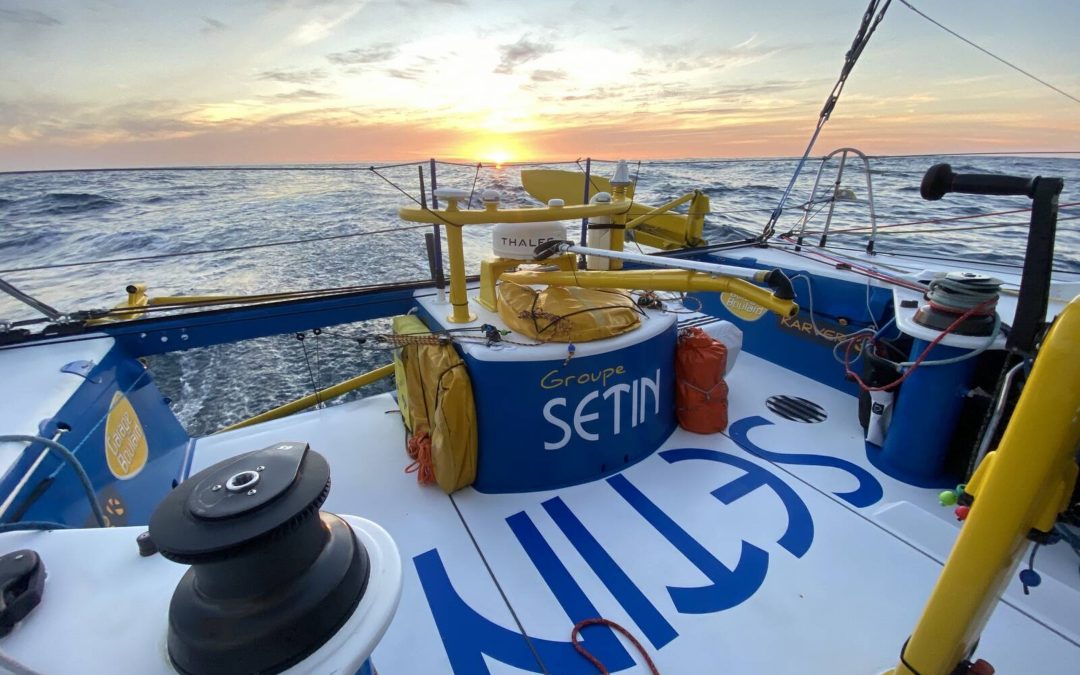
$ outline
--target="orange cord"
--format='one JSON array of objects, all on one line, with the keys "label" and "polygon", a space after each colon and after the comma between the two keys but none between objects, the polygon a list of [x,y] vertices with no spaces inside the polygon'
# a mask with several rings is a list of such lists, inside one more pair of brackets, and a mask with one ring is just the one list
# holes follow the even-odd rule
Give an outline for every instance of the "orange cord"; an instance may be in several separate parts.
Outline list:
[{"label": "orange cord", "polygon": [[417,473],[417,483],[424,485],[430,485],[436,482],[432,457],[431,437],[426,433],[411,436],[407,441],[406,449],[409,456],[415,460],[403,470],[407,473]]},{"label": "orange cord", "polygon": [[621,633],[630,641],[643,657],[652,675],[659,675],[657,668],[645,649],[640,643],[629,631],[613,621],[599,617],[580,620],[572,629],[571,640],[575,650],[594,665],[601,675],[609,675],[609,671],[596,657],[585,649],[578,641],[581,632],[584,627],[595,625],[603,625],[614,629]]}]

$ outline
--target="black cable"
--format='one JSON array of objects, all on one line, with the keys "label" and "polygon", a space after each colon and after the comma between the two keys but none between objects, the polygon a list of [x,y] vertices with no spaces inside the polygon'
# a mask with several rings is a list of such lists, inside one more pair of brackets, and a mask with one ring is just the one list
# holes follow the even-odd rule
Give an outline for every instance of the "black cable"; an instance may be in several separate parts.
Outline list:
[{"label": "black cable", "polygon": [[906,0],[898,0],[905,6],[920,16],[948,33],[1016,71],[1079,104],[1080,99],[1072,95],[997,55],[950,29],[919,10]]},{"label": "black cable", "polygon": [[78,479],[84,490],[92,512],[99,527],[109,527],[108,521],[98,500],[91,481],[85,469],[72,451],[58,442],[41,436],[18,434],[10,434],[8,435],[0,435],[0,442],[41,443],[61,457],[75,472]]},{"label": "black cable", "polygon": [[[591,173],[591,169],[587,174],[586,173],[585,168],[581,166],[581,162],[580,158],[574,162],[582,173],[587,175],[591,188],[598,193],[602,191],[596,183],[595,180],[595,176]],[[590,163],[596,160],[589,159]]]},{"label": "black cable", "polygon": [[482,167],[482,163],[478,162],[476,165],[476,170],[472,184],[467,204],[467,207],[471,207],[479,172]]},{"label": "black cable", "polygon": [[304,341],[305,337],[304,333],[296,333],[296,338],[302,346],[303,354],[313,389],[313,391],[316,401],[316,408],[321,407],[321,401],[318,389],[305,343]]},{"label": "black cable", "polygon": [[[461,227],[461,224],[452,222],[444,217],[436,210],[429,209],[428,207],[415,197],[389,179],[378,172],[375,167],[368,167],[370,171],[407,197],[424,210],[432,214],[448,226],[452,226]],[[428,223],[423,225],[408,226],[400,229],[413,229],[423,227],[429,227]],[[479,170],[479,163],[477,166],[477,177]],[[475,177],[474,179],[474,189],[475,187]]]},{"label": "black cable", "polygon": [[910,640],[910,636],[904,643],[901,650],[900,655],[900,660],[903,666],[907,668],[914,675],[921,675],[920,671],[916,669],[906,660],[905,653],[907,647]]}]

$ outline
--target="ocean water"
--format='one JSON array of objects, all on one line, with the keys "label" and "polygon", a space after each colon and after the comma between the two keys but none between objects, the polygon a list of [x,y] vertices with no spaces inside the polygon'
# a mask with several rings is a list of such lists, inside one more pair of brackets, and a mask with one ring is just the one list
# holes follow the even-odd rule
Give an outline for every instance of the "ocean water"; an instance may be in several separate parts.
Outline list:
[{"label": "ocean water", "polygon": [[[111,306],[122,301],[127,283],[146,282],[152,295],[267,293],[385,281],[421,280],[429,277],[423,232],[397,219],[396,209],[421,194],[416,164],[372,171],[365,164],[352,167],[282,167],[20,173],[0,174],[0,277],[63,311]],[[388,361],[389,353],[362,348],[342,336],[388,330],[386,321],[335,329],[302,345],[292,334],[156,357],[149,366],[190,433],[201,435],[307,393]],[[636,200],[657,205],[698,187],[710,196],[713,213],[706,220],[706,236],[712,244],[759,233],[795,167],[794,159],[633,163],[630,171],[639,175]],[[1027,199],[950,195],[938,202],[921,201],[917,189],[924,171],[935,162],[949,161],[956,172],[1059,176],[1066,180],[1061,204],[1080,202],[1080,159],[1044,157],[874,157],[871,176],[879,225],[982,214],[1026,207]],[[925,255],[930,269],[935,257],[1021,264],[1029,213],[882,230],[877,250]],[[500,190],[505,205],[534,204],[519,186],[519,166],[477,167],[438,164],[438,185],[474,190],[474,206],[485,188]],[[1058,225],[1056,268],[1080,273],[1080,207],[1064,207]],[[849,163],[843,182],[859,199],[836,205],[832,231],[868,224],[866,179]],[[794,226],[802,215],[798,205],[808,200],[818,162],[807,166],[792,195],[778,231]],[[365,234],[298,244],[137,261],[110,262],[118,259],[355,234]],[[466,254],[475,273],[479,259],[489,251],[489,231],[466,228]],[[30,308],[0,296],[0,320],[21,320],[36,316]],[[830,245],[863,247],[865,233],[830,234]],[[613,163],[593,161],[594,174],[611,175]],[[822,190],[834,179],[834,164],[824,173]],[[812,218],[809,229],[821,229],[824,211]],[[992,223],[1012,224],[992,229],[964,229]],[[545,166],[575,170],[576,163]],[[385,382],[363,393],[387,388]]]}]

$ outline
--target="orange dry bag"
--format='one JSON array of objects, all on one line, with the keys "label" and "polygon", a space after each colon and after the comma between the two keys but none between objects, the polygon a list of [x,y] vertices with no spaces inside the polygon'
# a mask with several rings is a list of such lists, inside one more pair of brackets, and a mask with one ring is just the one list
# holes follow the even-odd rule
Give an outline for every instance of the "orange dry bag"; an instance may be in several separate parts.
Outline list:
[{"label": "orange dry bag", "polygon": [[699,328],[693,327],[681,332],[676,351],[676,412],[679,425],[688,431],[705,434],[723,431],[727,425],[727,401],[728,389],[723,377],[726,369],[727,349],[722,343],[714,339]]}]

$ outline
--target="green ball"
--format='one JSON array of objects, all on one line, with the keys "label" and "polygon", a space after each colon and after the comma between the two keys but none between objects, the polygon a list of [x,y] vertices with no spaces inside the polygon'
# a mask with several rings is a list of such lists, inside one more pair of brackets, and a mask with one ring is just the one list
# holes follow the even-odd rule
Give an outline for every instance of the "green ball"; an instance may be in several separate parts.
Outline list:
[{"label": "green ball", "polygon": [[939,495],[939,500],[942,506],[951,506],[957,503],[957,494],[952,490],[944,490]]}]

